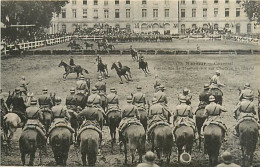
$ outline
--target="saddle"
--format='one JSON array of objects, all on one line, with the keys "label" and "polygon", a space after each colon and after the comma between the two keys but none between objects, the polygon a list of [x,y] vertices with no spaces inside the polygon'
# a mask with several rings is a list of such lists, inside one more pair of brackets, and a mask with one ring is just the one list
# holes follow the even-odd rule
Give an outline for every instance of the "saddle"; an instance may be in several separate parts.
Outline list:
[{"label": "saddle", "polygon": [[241,114],[239,121],[238,119],[237,125],[238,125],[243,122],[247,120],[250,120],[256,123],[257,125],[258,123],[257,119],[253,113],[240,113],[240,116]]},{"label": "saddle", "polygon": [[80,136],[83,131],[87,129],[91,129],[97,131],[99,134],[100,138],[102,138],[102,132],[101,128],[99,124],[96,120],[85,120],[81,126],[77,136],[77,141],[81,140],[80,139]]},{"label": "saddle", "polygon": [[163,121],[163,117],[162,119],[154,119],[150,120],[150,122],[148,124],[148,128],[147,132],[148,140],[152,139],[151,138],[151,135],[156,127],[159,126],[170,126],[170,124],[165,121],[165,118]]},{"label": "saddle", "polygon": [[118,127],[119,133],[120,133],[122,134],[126,128],[127,128],[131,125],[138,125],[143,126],[140,121],[136,118],[134,117],[130,117],[132,118],[123,118],[120,123],[119,128]]},{"label": "saddle", "polygon": [[23,131],[24,131],[28,129],[35,129],[39,134],[45,138],[46,138],[46,133],[45,129],[40,128],[39,125],[39,120],[35,119],[30,119],[28,120],[27,121],[27,122],[23,129]]},{"label": "saddle", "polygon": [[195,134],[196,132],[196,126],[194,120],[190,118],[186,117],[178,117],[180,118],[176,120],[175,125],[173,132],[173,133],[175,132],[177,128],[184,126],[187,126],[192,128]]},{"label": "saddle", "polygon": [[219,116],[212,116],[207,120],[205,121],[202,128],[204,132],[205,127],[211,124],[219,126],[224,132],[224,134],[227,130],[227,128],[225,124],[221,121]]},{"label": "saddle", "polygon": [[74,129],[66,122],[64,118],[55,118],[50,127],[50,129],[48,133],[49,135],[52,131],[53,130],[58,127],[64,127],[71,131],[71,133],[75,133]]},{"label": "saddle", "polygon": [[117,104],[113,105],[109,105],[106,111],[106,115],[109,116],[107,115],[114,111],[118,112],[122,112],[121,111]]}]

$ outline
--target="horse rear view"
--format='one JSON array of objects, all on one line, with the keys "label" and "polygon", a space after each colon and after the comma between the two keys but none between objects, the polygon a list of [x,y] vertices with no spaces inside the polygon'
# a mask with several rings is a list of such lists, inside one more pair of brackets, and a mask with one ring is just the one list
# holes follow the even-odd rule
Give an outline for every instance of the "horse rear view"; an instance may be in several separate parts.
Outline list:
[{"label": "horse rear view", "polygon": [[124,145],[125,159],[125,164],[127,164],[127,144],[131,153],[132,159],[132,165],[134,162],[135,158],[135,154],[136,150],[137,150],[139,157],[139,163],[142,162],[142,156],[145,152],[145,146],[146,136],[145,131],[142,125],[141,125],[131,124],[133,125],[129,125],[125,130],[123,134],[124,142],[123,140]]},{"label": "horse rear view", "polygon": [[154,136],[154,139],[152,139],[153,147],[152,145],[152,150],[153,152],[155,147],[157,154],[157,155],[160,160],[163,154],[166,155],[167,160],[167,164],[169,164],[173,145],[173,137],[172,130],[169,126],[161,125],[163,126],[159,126],[155,127],[154,131],[152,136]]},{"label": "horse rear view", "polygon": [[209,157],[209,165],[216,165],[218,162],[218,158],[219,152],[222,142],[224,135],[223,130],[218,125],[210,124],[206,126],[204,132],[205,143],[204,144],[204,151]]},{"label": "horse rear view", "polygon": [[243,159],[243,165],[246,166],[251,166],[252,164],[253,159],[253,155],[255,151],[257,142],[258,142],[258,138],[259,134],[258,130],[258,126],[256,122],[251,120],[245,120],[239,124],[239,130],[240,138],[239,136],[242,153]]},{"label": "horse rear view", "polygon": [[20,118],[17,114],[13,113],[9,113],[5,115],[3,121],[4,119],[3,128],[5,136],[6,139],[7,137],[7,141],[9,145],[13,136],[14,132],[16,132],[17,128],[19,128],[21,123],[21,119]]},{"label": "horse rear view", "polygon": [[72,139],[70,130],[65,127],[56,127],[55,129],[51,130],[49,140],[50,140],[50,144],[52,147],[52,148],[54,155],[55,160],[57,165],[66,165],[66,162],[68,158],[69,148],[70,150],[70,145],[72,141],[71,141]]},{"label": "horse rear view", "polygon": [[[34,165],[35,154],[38,147],[39,148],[41,149],[43,147],[43,142],[38,133],[35,129],[26,129],[28,130],[24,130],[21,135],[19,141],[19,145],[21,156],[22,164],[25,165],[25,156],[27,155],[31,156],[30,157],[29,165],[32,166]],[[39,154],[40,158],[40,165],[41,163],[41,150],[40,150]]]},{"label": "horse rear view", "polygon": [[85,129],[80,135],[80,151],[82,155],[82,160],[83,166],[86,166],[86,158],[87,156],[88,164],[91,166],[95,165],[96,161],[97,161],[97,157],[99,145],[99,138],[100,138],[99,134],[96,130],[90,129]]}]

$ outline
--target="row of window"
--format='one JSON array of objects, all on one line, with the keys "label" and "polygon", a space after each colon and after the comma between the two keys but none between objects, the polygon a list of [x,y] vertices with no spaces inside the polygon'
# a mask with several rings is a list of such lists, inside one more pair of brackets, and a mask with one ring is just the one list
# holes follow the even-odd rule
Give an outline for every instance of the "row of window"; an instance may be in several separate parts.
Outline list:
[{"label": "row of window", "polygon": [[[109,11],[108,9],[104,9],[104,18],[109,18]],[[72,9],[72,16],[73,18],[77,18],[77,11],[76,9]],[[115,9],[115,18],[120,18],[120,14],[119,9]],[[145,18],[147,17],[147,9],[142,9],[142,17]],[[156,18],[158,17],[158,9],[153,9],[153,17]],[[66,18],[66,9],[62,9],[61,14],[62,18]],[[169,9],[164,9],[164,15],[165,17],[169,17]],[[98,9],[94,9],[94,18],[98,19]],[[87,9],[83,9],[83,18],[87,18]],[[126,9],[126,18],[130,18],[130,9]],[[184,12],[184,16],[185,18],[185,14]]]},{"label": "row of window", "polygon": [[[184,5],[186,4],[186,1],[185,0],[181,0],[181,4]],[[218,4],[219,2],[219,0],[213,0],[214,4]],[[207,4],[208,0],[203,0],[203,4]],[[236,3],[239,4],[240,4],[241,0],[236,0]],[[192,0],[192,4],[196,4],[196,0]],[[225,0],[226,5],[228,2],[229,4],[229,0]]]},{"label": "row of window", "polygon": [[[208,12],[207,8],[203,8],[203,17],[207,17],[207,10]],[[229,17],[229,8],[225,8],[225,17]],[[236,8],[236,17],[240,17],[240,8]],[[217,17],[218,15],[218,8],[214,8],[214,17]],[[184,18],[185,16],[185,9],[181,9],[181,17]],[[192,17],[196,17],[196,11],[197,11],[196,9],[192,9]]]},{"label": "row of window", "polygon": [[[83,0],[82,3],[83,5],[87,5],[88,4],[88,0]],[[76,5],[77,4],[77,0],[72,0],[72,5]],[[143,5],[147,4],[147,0],[142,0],[142,5]],[[98,5],[98,0],[94,0],[93,3],[94,5]],[[119,5],[119,0],[116,0],[114,1],[115,5]],[[169,0],[164,0],[164,3],[167,5],[169,5]],[[108,0],[104,0],[104,5],[107,6],[108,4]],[[125,4],[130,4],[130,0],[125,0]]]},{"label": "row of window", "polygon": [[[82,3],[83,5],[87,5],[88,4],[88,0],[83,0]],[[77,0],[72,0],[72,5],[76,5],[77,4]],[[98,5],[98,0],[94,0],[93,3],[94,5]],[[125,4],[130,4],[130,0],[125,0]],[[105,6],[108,5],[108,0],[105,0],[104,3]],[[118,5],[119,5],[119,0],[115,0],[115,4]]]}]

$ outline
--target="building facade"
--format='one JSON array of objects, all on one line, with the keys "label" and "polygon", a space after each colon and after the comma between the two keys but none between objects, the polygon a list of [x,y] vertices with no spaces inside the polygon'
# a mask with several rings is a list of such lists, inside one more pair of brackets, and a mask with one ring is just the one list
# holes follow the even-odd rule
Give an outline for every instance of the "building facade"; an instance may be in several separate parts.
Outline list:
[{"label": "building facade", "polygon": [[66,6],[62,8],[61,13],[57,15],[55,14],[51,22],[50,33],[65,32],[74,32],[76,28],[110,27],[115,27],[123,29],[130,32],[159,32],[162,34],[167,34],[186,33],[186,29],[203,28],[223,29],[224,27],[234,33],[253,33],[255,29],[255,25],[249,21],[242,7],[241,0],[71,0]]}]

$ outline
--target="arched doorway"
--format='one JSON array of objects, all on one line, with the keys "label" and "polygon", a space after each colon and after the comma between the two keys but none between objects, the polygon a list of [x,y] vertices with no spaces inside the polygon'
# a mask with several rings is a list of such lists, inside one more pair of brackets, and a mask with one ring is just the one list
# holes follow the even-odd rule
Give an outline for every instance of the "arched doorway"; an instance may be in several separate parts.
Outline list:
[{"label": "arched doorway", "polygon": [[159,28],[159,24],[155,23],[152,25],[152,31],[154,32],[158,32]]},{"label": "arched doorway", "polygon": [[240,23],[236,24],[236,33],[239,34],[240,34],[240,24],[238,24]]},{"label": "arched doorway", "polygon": [[169,35],[170,33],[170,24],[169,23],[165,23],[164,26],[164,35]]},{"label": "arched doorway", "polygon": [[148,30],[148,25],[145,23],[144,22],[141,26],[141,32],[147,32]]},{"label": "arched doorway", "polygon": [[251,23],[248,23],[247,26],[247,33],[250,34],[252,32]]}]

